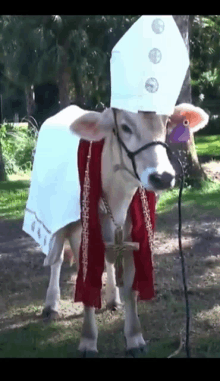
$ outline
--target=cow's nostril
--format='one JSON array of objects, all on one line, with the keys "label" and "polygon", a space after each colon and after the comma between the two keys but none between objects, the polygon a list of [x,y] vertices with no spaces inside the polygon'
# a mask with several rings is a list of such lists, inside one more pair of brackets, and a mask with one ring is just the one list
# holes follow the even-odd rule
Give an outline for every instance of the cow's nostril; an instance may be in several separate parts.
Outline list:
[{"label": "cow's nostril", "polygon": [[149,177],[150,181],[154,184],[156,185],[160,185],[161,183],[161,176],[163,176],[159,174],[155,172],[156,173],[152,173]]},{"label": "cow's nostril", "polygon": [[163,172],[162,174],[158,174],[156,171],[149,176],[149,179],[154,186],[158,189],[165,189],[171,187],[171,183],[174,178],[175,177],[167,172]]}]

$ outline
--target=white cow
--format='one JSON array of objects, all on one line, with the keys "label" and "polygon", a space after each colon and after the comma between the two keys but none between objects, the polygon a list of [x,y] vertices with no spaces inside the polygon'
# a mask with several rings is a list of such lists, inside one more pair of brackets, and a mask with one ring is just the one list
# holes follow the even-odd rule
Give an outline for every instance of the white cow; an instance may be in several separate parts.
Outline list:
[{"label": "white cow", "polygon": [[[87,112],[72,123],[70,128],[72,132],[89,141],[96,141],[105,138],[102,154],[102,160],[101,175],[104,194],[108,202],[116,223],[124,227],[124,241],[130,241],[131,223],[128,211],[132,198],[140,184],[140,182],[135,175],[133,166],[131,161],[113,133],[113,128],[116,128],[112,109],[110,107],[101,113],[95,112]],[[120,297],[124,301],[125,317],[124,332],[127,350],[141,350],[145,345],[145,341],[142,335],[137,310],[137,294],[132,289],[135,271],[132,251],[123,253],[124,261],[124,286],[122,290],[116,287],[114,262],[116,258],[113,252],[106,255],[107,283],[106,297],[108,307],[114,307],[121,303]],[[168,116],[144,112],[134,113],[116,110],[116,118],[120,137],[130,151],[135,151],[146,144],[155,140],[165,142]],[[80,219],[61,229],[56,233],[51,257],[58,258],[57,262],[51,265],[51,275],[46,297],[44,316],[52,317],[58,313],[58,309],[60,297],[60,290],[59,283],[61,266],[63,261],[64,241],[67,235],[77,263],[77,269],[79,265],[79,251],[82,227]],[[168,158],[166,148],[161,145],[154,145],[135,156],[136,168],[139,178],[145,172],[144,184],[145,188],[156,193],[162,189],[173,187],[175,183],[175,172]],[[86,354],[97,351],[97,343],[98,333],[95,318],[95,309],[84,305],[84,319],[81,338],[78,350]],[[187,112],[187,117],[190,121],[192,131],[196,131],[206,125],[209,117],[199,108],[186,104],[182,104],[175,108],[174,114],[169,117],[169,127],[174,128],[176,124],[184,119],[181,111]],[[104,242],[114,241],[114,235],[115,227],[109,215],[104,213],[100,205],[100,218]]]}]

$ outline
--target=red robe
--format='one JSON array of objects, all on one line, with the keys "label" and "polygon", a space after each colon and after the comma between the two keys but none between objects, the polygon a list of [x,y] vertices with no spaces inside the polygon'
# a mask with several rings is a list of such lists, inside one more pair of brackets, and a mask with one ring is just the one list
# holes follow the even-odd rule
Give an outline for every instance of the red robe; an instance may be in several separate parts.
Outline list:
[{"label": "red robe", "polygon": [[[104,269],[104,258],[105,246],[103,241],[101,227],[98,210],[99,201],[102,195],[101,178],[101,158],[104,140],[92,143],[92,154],[91,154],[89,175],[90,179],[89,208],[89,230],[87,264],[87,270],[85,280],[83,278],[82,242],[81,242],[79,257],[79,271],[76,283],[75,298],[75,302],[83,302],[85,306],[101,308],[101,299],[102,277]],[[142,204],[139,191],[137,190],[130,204],[130,212],[132,224],[132,228],[131,237],[134,242],[139,242],[140,246],[139,251],[133,251],[135,268],[135,273],[133,285],[133,289],[137,291],[139,296],[139,300],[149,300],[155,296],[154,287],[152,257],[148,237],[148,233],[145,226]],[[78,156],[78,160],[79,176],[81,188],[81,220],[82,218],[82,197],[87,158],[90,142],[81,140],[79,145]],[[150,215],[153,230],[155,226],[155,208],[156,198],[154,193],[146,190],[146,194],[150,210]]]}]

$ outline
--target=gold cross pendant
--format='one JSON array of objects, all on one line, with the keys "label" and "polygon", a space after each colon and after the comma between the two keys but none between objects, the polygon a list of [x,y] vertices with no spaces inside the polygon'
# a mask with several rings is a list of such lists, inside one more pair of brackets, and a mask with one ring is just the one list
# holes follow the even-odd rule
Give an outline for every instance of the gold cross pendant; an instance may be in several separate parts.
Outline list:
[{"label": "gold cross pendant", "polygon": [[122,252],[126,250],[139,250],[139,243],[135,242],[124,242],[123,239],[123,228],[120,226],[118,226],[115,231],[114,239],[114,243],[105,242],[106,251],[111,250],[113,250],[117,252]]},{"label": "gold cross pendant", "polygon": [[135,242],[124,242],[123,239],[123,230],[122,226],[118,226],[115,231],[114,239],[114,243],[105,242],[105,250],[108,251],[112,250],[116,252],[118,254],[117,257],[115,265],[116,273],[116,285],[119,287],[123,286],[123,271],[122,256],[122,252],[126,250],[135,250],[135,251],[139,250],[139,243]]}]

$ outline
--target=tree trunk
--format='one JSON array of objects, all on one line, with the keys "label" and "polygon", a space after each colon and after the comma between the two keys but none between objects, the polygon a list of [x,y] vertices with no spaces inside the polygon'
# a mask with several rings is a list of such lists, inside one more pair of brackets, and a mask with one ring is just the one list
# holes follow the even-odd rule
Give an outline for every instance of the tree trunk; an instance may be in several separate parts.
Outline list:
[{"label": "tree trunk", "polygon": [[[188,51],[188,52],[190,56],[189,39],[189,31],[190,27],[189,22],[189,15],[176,15],[178,16],[173,15],[174,19],[179,29],[184,41]],[[191,84],[190,67],[189,67],[186,74],[180,93],[177,101],[177,105],[183,103],[192,103],[191,88]]]},{"label": "tree trunk", "polygon": [[33,86],[26,86],[25,90],[26,100],[26,105],[27,113],[28,117],[33,116],[33,114],[35,110],[36,104],[35,106],[34,90]]},{"label": "tree trunk", "polygon": [[59,91],[60,109],[62,109],[66,107],[70,104],[69,93],[69,86],[71,75],[71,69],[69,65],[68,67],[68,55],[69,41],[67,38],[63,45],[59,45],[62,51],[61,56],[61,62],[58,74],[58,85]]},{"label": "tree trunk", "polygon": [[[0,181],[5,181],[7,180],[7,176],[6,175],[4,161],[2,153],[2,149],[1,142],[0,140]],[[3,124],[2,109],[2,96],[0,93],[0,129],[1,127],[2,122]]]},{"label": "tree trunk", "polygon": [[[184,143],[169,143],[168,140],[166,141],[172,150],[180,160],[182,162],[185,174],[186,183],[191,186],[198,187],[201,185],[202,180],[207,179],[207,177],[200,164],[195,147],[194,134],[190,132],[190,138],[188,142]],[[173,16],[175,20],[183,38],[189,53],[189,32],[191,28],[192,19],[189,19],[189,15]],[[191,84],[190,67],[187,71],[184,82],[177,101],[177,105],[183,103],[192,103],[191,88]],[[180,173],[179,166],[173,163],[175,169],[178,175]]]},{"label": "tree trunk", "polygon": [[74,103],[78,106],[81,107],[83,107],[84,101],[83,90],[81,80],[81,74],[80,76],[81,71],[77,71],[75,68],[72,73],[72,78],[74,83],[75,95]]},{"label": "tree trunk", "polygon": [[1,142],[0,143],[0,181],[5,181],[7,180],[7,176],[6,175],[4,161],[2,153],[2,149]]}]

